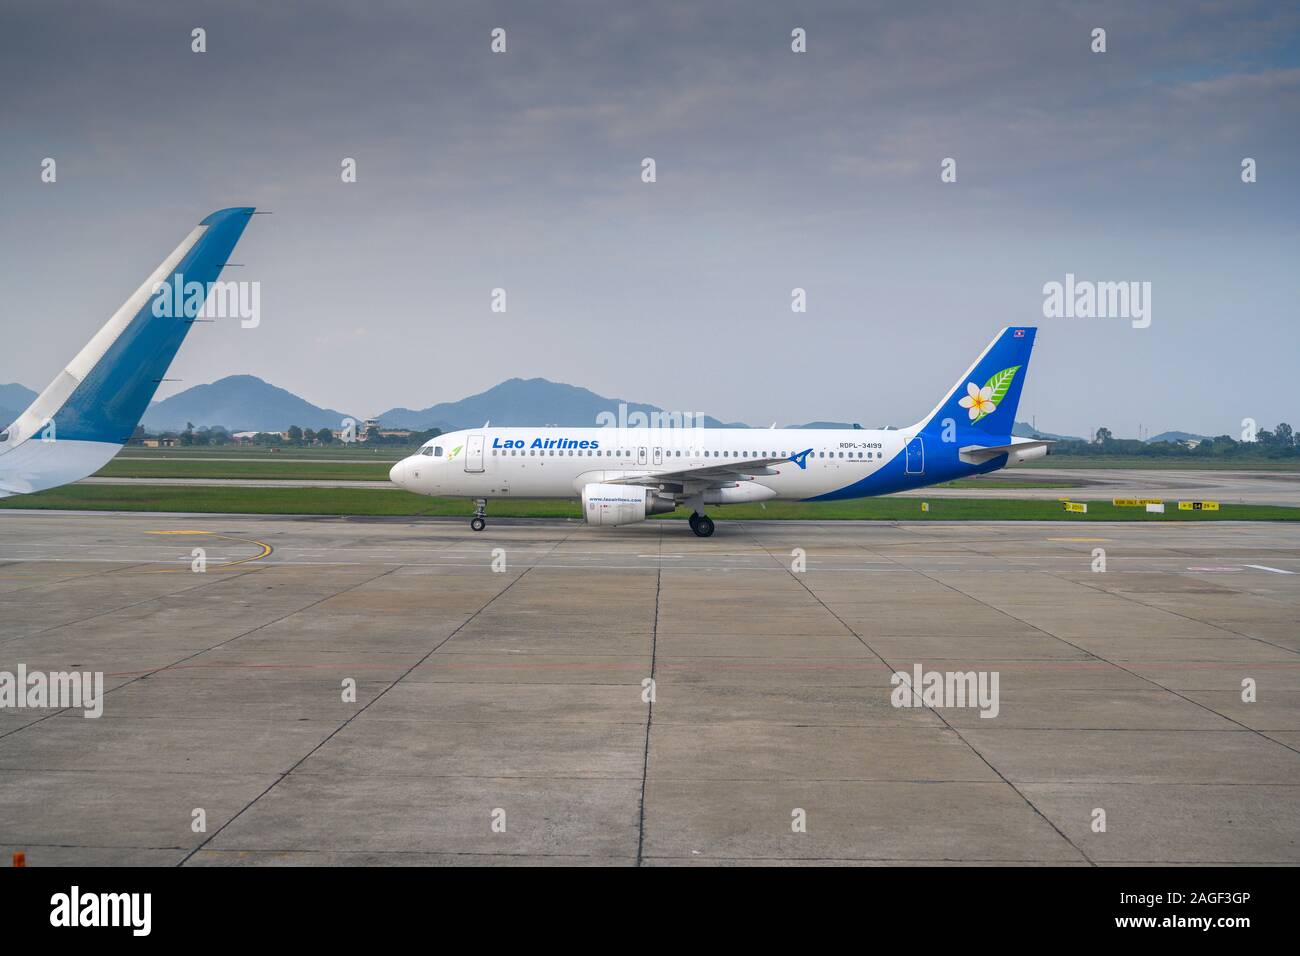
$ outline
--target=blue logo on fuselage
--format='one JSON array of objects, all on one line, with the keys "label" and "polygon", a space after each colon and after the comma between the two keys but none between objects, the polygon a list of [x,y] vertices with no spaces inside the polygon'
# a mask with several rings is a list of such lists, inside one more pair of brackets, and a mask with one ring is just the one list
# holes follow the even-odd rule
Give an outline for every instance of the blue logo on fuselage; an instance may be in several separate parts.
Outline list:
[{"label": "blue logo on fuselage", "polygon": [[807,458],[814,449],[810,448],[790,456],[789,460],[794,463],[802,470],[806,470],[807,464]]}]

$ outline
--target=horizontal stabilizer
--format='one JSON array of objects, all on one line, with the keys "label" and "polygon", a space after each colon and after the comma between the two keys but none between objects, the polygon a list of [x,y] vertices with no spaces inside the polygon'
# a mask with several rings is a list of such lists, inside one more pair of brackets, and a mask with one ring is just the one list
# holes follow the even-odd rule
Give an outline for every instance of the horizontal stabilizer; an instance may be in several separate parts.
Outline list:
[{"label": "horizontal stabilizer", "polygon": [[959,457],[965,463],[975,465],[982,464],[1003,455],[1008,455],[1008,465],[1046,456],[1048,447],[1055,442],[1050,440],[1034,439],[1013,439],[1011,443],[997,446],[970,445],[964,446],[959,450]]}]

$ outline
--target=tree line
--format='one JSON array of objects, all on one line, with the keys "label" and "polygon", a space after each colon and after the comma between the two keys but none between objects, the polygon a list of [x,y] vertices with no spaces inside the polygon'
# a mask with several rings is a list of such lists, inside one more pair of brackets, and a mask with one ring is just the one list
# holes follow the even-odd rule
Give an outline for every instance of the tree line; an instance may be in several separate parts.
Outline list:
[{"label": "tree line", "polygon": [[1240,440],[1226,434],[1204,439],[1193,447],[1181,441],[1144,442],[1140,440],[1115,438],[1108,428],[1099,428],[1093,440],[1059,440],[1051,448],[1051,455],[1068,455],[1167,458],[1198,460],[1236,460],[1287,459],[1300,458],[1300,448],[1294,431],[1288,423],[1283,422],[1273,429],[1260,429],[1255,435],[1255,441]]},{"label": "tree line", "polygon": [[[190,422],[183,431],[149,432],[142,426],[137,426],[130,440],[131,444],[141,444],[147,439],[171,439],[183,447],[220,446],[239,443],[225,426],[206,426],[196,427]],[[274,447],[344,444],[343,430],[326,428],[314,429],[292,425],[284,432],[258,432],[250,439],[253,444]],[[416,446],[442,434],[442,430],[438,428],[412,432],[408,435],[382,435],[376,426],[366,430],[365,441],[367,445]]]}]

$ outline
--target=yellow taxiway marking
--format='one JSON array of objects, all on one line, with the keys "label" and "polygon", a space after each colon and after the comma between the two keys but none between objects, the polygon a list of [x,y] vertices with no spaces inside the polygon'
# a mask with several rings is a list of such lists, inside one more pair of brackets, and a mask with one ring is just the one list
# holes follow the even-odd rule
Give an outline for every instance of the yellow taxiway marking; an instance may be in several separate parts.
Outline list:
[{"label": "yellow taxiway marking", "polygon": [[[222,535],[213,532],[200,530],[159,530],[145,533],[157,535],[178,535],[182,536],[199,535],[209,536],[225,540],[234,541],[256,545],[261,549],[259,553],[222,564],[212,566],[212,570],[221,570],[230,568],[267,557],[272,553],[273,549],[269,544],[253,539]],[[137,573],[177,573],[181,572],[194,573],[191,568],[170,568],[139,572]]]}]

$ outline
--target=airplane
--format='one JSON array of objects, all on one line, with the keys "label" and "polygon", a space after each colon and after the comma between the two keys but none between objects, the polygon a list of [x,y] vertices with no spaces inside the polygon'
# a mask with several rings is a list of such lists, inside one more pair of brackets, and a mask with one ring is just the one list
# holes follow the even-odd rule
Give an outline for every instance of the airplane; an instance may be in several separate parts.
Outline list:
[{"label": "airplane", "polygon": [[706,506],[785,500],[820,502],[882,495],[981,474],[1046,455],[1051,441],[1011,436],[1036,332],[1035,327],[1003,328],[929,415],[908,428],[871,430],[799,429],[485,427],[442,434],[393,466],[390,481],[420,495],[474,498],[473,531],[485,529],[488,498],[580,498],[585,522],[595,526],[620,526],[685,507],[692,509],[689,525],[697,536],[707,538],[716,530]]},{"label": "airplane", "polygon": [[13,423],[0,433],[0,498],[58,487],[93,474],[114,457],[133,434],[179,348],[243,232],[255,210],[252,206],[221,209],[202,220],[155,270],[35,400]]}]

